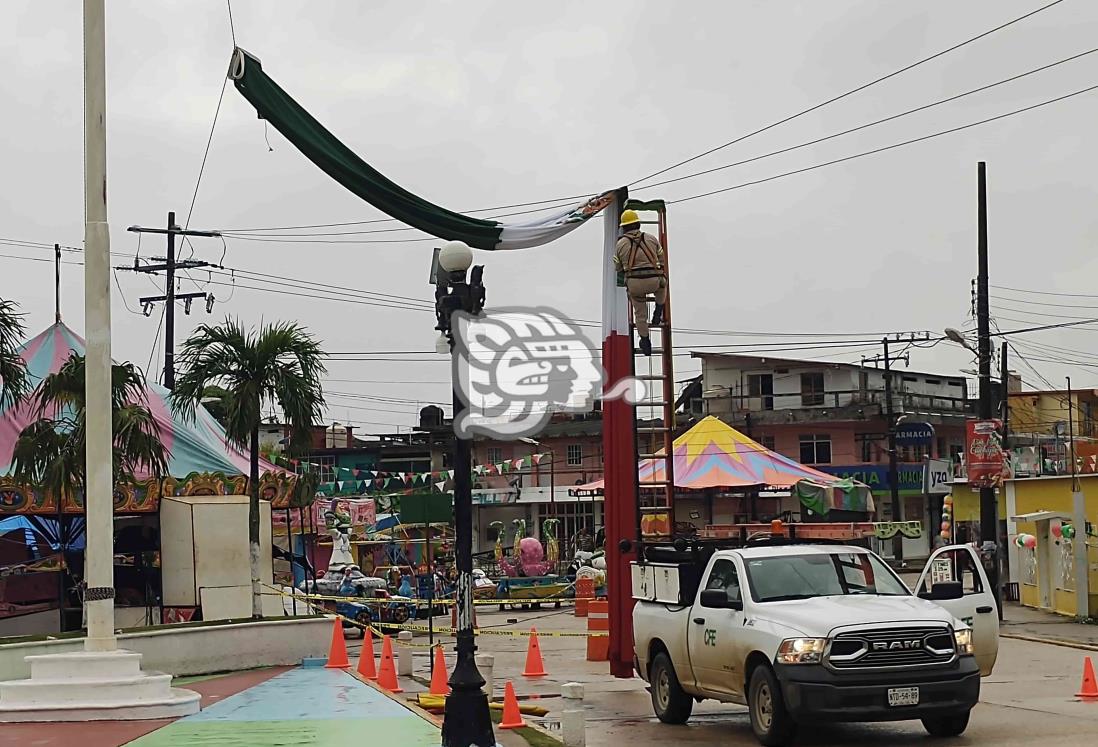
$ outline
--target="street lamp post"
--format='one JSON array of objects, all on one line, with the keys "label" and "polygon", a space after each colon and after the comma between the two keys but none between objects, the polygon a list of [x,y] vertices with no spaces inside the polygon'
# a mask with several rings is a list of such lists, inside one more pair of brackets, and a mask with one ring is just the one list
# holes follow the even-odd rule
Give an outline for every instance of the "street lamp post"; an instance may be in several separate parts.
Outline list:
[{"label": "street lamp post", "polygon": [[[455,560],[458,574],[456,607],[457,627],[456,639],[457,661],[449,682],[452,691],[447,700],[441,736],[443,747],[493,747],[496,743],[491,722],[488,697],[482,690],[485,682],[475,663],[476,649],[472,618],[472,464],[470,440],[459,436],[455,428],[466,405],[458,390],[458,379],[453,375],[454,471]],[[472,251],[465,243],[448,242],[438,254],[439,269],[436,280],[436,328],[441,334],[437,350],[442,353],[453,350],[454,341],[450,318],[454,312],[479,313],[484,303],[484,289],[481,281],[482,267],[473,267],[470,282],[465,279],[472,261]]]}]

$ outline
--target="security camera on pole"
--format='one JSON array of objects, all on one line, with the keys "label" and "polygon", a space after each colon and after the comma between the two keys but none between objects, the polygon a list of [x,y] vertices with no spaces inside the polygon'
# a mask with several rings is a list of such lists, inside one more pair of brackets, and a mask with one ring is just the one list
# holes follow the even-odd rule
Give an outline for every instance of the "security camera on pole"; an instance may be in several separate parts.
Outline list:
[{"label": "security camera on pole", "polygon": [[[455,430],[453,470],[454,480],[455,556],[458,577],[456,606],[457,626],[457,662],[449,682],[451,693],[447,699],[442,731],[442,747],[493,747],[496,743],[491,722],[488,698],[482,688],[486,682],[476,667],[475,656],[476,647],[473,628],[471,450],[470,439],[460,437]],[[441,332],[436,350],[443,354],[453,349],[452,315],[458,311],[478,315],[484,306],[485,291],[481,281],[483,266],[473,267],[469,281],[465,276],[472,263],[472,249],[462,242],[453,241],[446,244],[439,252],[436,279],[436,329]],[[453,376],[453,422],[458,422],[465,405],[457,390],[457,377]]]}]

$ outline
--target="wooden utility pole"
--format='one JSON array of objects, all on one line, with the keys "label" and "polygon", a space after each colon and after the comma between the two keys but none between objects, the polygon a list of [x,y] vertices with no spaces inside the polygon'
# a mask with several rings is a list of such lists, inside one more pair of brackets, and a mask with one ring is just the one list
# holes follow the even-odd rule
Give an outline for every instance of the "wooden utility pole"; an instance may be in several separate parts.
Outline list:
[{"label": "wooden utility pole", "polygon": [[118,268],[146,274],[156,274],[162,271],[166,272],[165,295],[143,297],[138,300],[147,311],[154,303],[165,302],[165,353],[163,375],[163,385],[169,390],[174,388],[175,305],[177,301],[184,301],[186,305],[186,314],[190,312],[191,301],[202,298],[207,304],[207,311],[211,311],[213,297],[205,292],[187,293],[176,293],[175,274],[177,270],[193,269],[214,266],[207,262],[195,260],[176,261],[175,236],[220,237],[220,231],[189,230],[176,225],[174,211],[169,211],[166,229],[157,229],[138,226],[131,226],[126,230],[137,233],[158,233],[167,235],[167,254],[162,264],[139,265],[136,260],[134,266]]}]

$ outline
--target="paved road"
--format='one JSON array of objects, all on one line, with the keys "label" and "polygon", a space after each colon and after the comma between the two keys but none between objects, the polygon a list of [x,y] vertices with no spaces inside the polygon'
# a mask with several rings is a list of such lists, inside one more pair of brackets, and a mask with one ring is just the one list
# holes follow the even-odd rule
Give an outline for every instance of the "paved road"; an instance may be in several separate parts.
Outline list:
[{"label": "paved road", "polygon": [[[653,718],[648,694],[640,680],[617,680],[606,676],[606,664],[584,661],[585,638],[541,638],[548,677],[538,680],[521,677],[526,650],[525,638],[482,636],[479,640],[482,650],[495,653],[497,693],[506,679],[513,679],[519,693],[559,694],[560,683],[574,681],[585,683],[588,718],[587,743],[590,747],[644,747],[659,745],[755,745],[745,708],[708,702],[698,705],[689,725],[681,727],[664,726]],[[1098,703],[1080,703],[1072,698],[1081,683],[1083,658],[1088,652],[1072,648],[1003,638],[994,675],[983,682],[981,702],[964,737],[948,744],[1005,747],[1031,747],[1042,740],[1060,747],[1090,747],[1098,743]],[[826,747],[926,744],[929,738],[917,721],[882,724],[823,726],[805,730],[796,744]],[[544,630],[582,630],[585,622],[568,614],[543,616],[532,623]],[[507,618],[523,618],[515,628],[529,629],[528,613],[481,615],[481,625],[506,626]],[[560,700],[542,701],[550,708]],[[424,658],[417,662],[417,669],[427,664]],[[546,720],[551,727],[554,713]]]}]

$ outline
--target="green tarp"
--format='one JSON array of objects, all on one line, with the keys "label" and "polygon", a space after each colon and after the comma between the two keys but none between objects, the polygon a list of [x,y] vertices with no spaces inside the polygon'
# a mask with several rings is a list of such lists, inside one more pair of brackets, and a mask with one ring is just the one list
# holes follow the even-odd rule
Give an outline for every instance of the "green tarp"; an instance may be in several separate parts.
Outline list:
[{"label": "green tarp", "polygon": [[445,209],[405,190],[372,167],[339,140],[266,74],[257,58],[238,48],[234,52],[229,74],[236,88],[255,108],[260,118],[269,122],[304,155],[340,184],[386,214],[413,227],[446,240],[459,240],[479,249],[520,249],[545,244],[573,230],[611,203],[615,192],[606,191],[579,204],[553,207],[552,214],[524,223],[508,224],[471,217]]}]

